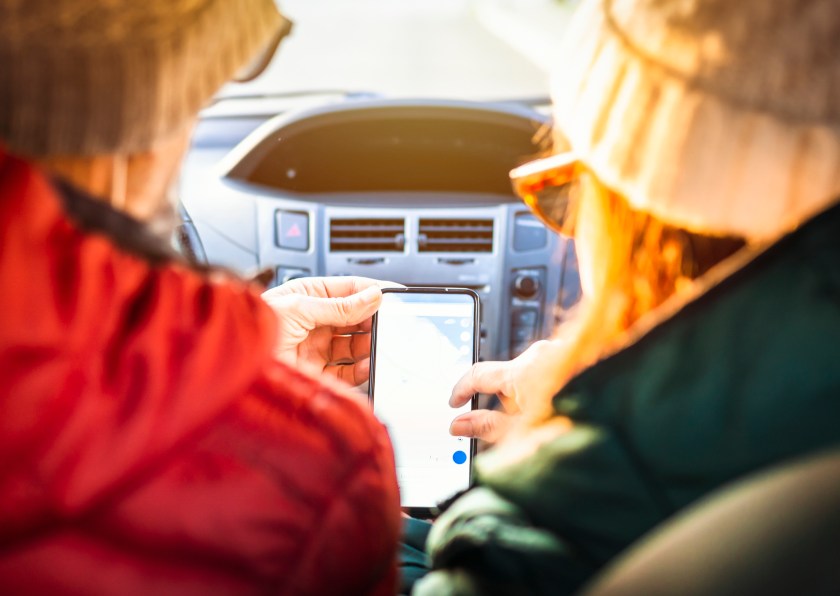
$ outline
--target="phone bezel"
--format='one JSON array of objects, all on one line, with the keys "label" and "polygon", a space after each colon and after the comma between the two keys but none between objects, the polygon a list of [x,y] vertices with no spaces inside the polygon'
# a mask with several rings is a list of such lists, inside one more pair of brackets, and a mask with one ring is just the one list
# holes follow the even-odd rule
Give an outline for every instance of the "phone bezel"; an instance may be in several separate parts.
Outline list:
[{"label": "phone bezel", "polygon": [[[412,287],[391,287],[382,289],[383,294],[387,293],[438,294],[461,294],[470,296],[473,301],[474,332],[473,336],[473,365],[478,361],[480,341],[480,306],[478,293],[468,288],[446,287],[426,287],[414,286]],[[374,376],[377,339],[378,311],[373,317],[371,329],[371,343],[369,377],[368,397],[372,408],[374,400]],[[437,504],[426,507],[402,507],[411,517],[427,518],[437,517]],[[470,438],[469,443],[470,457],[468,471],[468,486],[472,486],[474,481],[473,466],[476,450],[477,441]],[[470,403],[472,411],[477,407],[477,394],[473,394]]]}]

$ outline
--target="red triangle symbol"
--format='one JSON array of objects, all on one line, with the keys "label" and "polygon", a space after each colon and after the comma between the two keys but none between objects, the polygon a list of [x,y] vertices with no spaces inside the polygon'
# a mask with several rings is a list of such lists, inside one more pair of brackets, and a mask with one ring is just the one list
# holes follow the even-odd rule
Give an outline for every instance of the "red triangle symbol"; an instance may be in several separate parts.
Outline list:
[{"label": "red triangle symbol", "polygon": [[297,224],[298,223],[294,223],[286,232],[286,237],[291,238],[300,237],[302,234],[301,230]]}]

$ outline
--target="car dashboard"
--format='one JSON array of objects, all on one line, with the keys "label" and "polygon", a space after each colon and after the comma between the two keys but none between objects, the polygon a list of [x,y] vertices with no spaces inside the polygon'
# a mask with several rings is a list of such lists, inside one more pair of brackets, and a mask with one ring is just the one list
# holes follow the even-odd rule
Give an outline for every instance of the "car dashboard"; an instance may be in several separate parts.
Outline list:
[{"label": "car dashboard", "polygon": [[303,276],[360,275],[415,286],[453,286],[474,289],[481,298],[481,359],[506,359],[517,355],[535,340],[547,336],[581,295],[572,241],[549,232],[512,193],[507,172],[536,155],[535,135],[548,125],[545,116],[523,104],[369,98],[341,101],[291,111],[267,119],[235,114],[201,120],[181,177],[181,200],[194,254],[209,264],[227,267],[246,275],[269,267],[275,274],[274,285]]}]

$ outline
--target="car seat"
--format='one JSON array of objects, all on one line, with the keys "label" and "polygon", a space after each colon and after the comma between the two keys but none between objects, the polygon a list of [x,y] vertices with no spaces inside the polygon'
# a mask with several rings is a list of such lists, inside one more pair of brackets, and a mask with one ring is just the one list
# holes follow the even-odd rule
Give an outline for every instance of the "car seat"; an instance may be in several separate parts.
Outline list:
[{"label": "car seat", "polygon": [[585,596],[645,595],[678,594],[682,596],[701,595],[807,595],[840,594],[840,448],[774,467],[724,487],[659,527],[612,563],[582,591]]}]

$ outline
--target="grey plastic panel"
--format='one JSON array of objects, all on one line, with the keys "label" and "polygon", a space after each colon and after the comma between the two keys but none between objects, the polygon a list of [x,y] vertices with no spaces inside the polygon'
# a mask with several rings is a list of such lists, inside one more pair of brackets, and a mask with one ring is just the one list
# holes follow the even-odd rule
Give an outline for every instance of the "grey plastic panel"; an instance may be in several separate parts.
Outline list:
[{"label": "grey plastic panel", "polygon": [[[491,207],[445,209],[437,208],[351,207],[327,205],[314,205],[309,201],[262,197],[257,200],[259,240],[258,261],[261,268],[306,269],[314,275],[358,275],[412,285],[470,287],[478,292],[482,303],[482,327],[487,334],[482,346],[482,358],[487,359],[507,358],[510,354],[510,322],[514,309],[525,306],[539,309],[540,313],[536,339],[549,336],[554,326],[553,312],[560,286],[566,243],[553,234],[548,234],[545,246],[540,249],[514,252],[512,245],[514,218],[523,209],[508,204]],[[417,250],[418,221],[422,218],[454,218],[491,218],[494,222],[494,250],[490,253],[441,252],[435,253],[422,253]],[[406,240],[403,252],[329,252],[329,219],[348,217],[377,219],[404,218]],[[279,248],[274,240],[275,213],[279,209],[306,212],[309,216],[310,250],[302,251]],[[540,294],[532,300],[521,300],[514,297],[511,290],[516,270],[539,268],[545,271]]]},{"label": "grey plastic panel", "polygon": [[239,245],[230,241],[227,237],[221,234],[214,229],[199,221],[192,222],[200,238],[205,255],[209,264],[224,267],[247,277],[255,275],[259,269],[256,254],[245,250]]},{"label": "grey plastic panel", "polygon": [[[240,192],[224,183],[217,165],[229,150],[215,148],[208,149],[194,148],[186,157],[179,180],[179,194],[182,205],[195,225],[203,244],[207,258],[210,263],[232,267],[243,273],[250,273],[256,266],[256,206],[253,192]],[[245,253],[251,257],[245,258]]]},{"label": "grey plastic panel", "polygon": [[[307,119],[318,115],[317,122],[326,127],[331,120],[323,114],[352,111],[354,120],[363,119],[367,110],[396,105],[410,108],[414,116],[423,114],[424,106],[417,102],[376,100],[322,108],[270,120],[255,131],[232,152],[215,144],[195,147],[187,159],[182,178],[182,200],[195,225],[210,263],[221,264],[247,274],[270,267],[280,273],[281,278],[303,275],[360,275],[407,284],[468,287],[478,291],[482,303],[481,322],[482,328],[481,355],[482,359],[509,359],[512,344],[520,341],[521,329],[514,331],[516,314],[526,310],[526,320],[538,319],[532,340],[549,336],[554,328],[556,304],[567,307],[580,291],[569,241],[539,228],[524,206],[509,195],[456,192],[415,192],[383,191],[360,193],[297,193],[259,185],[247,180],[251,160],[263,160],[283,134],[283,127],[291,124],[304,131]],[[493,252],[419,252],[418,231],[420,218],[463,219],[489,219],[493,221]],[[405,241],[402,251],[330,251],[329,235],[331,218],[381,219],[400,218],[405,219]],[[492,119],[494,110],[507,122],[513,117],[532,122],[541,117],[526,109],[459,102],[433,102],[436,110],[451,105],[466,118]],[[292,243],[285,249],[277,244],[277,211],[294,212],[298,226],[305,222],[308,245]],[[513,289],[516,276],[536,272],[540,283],[539,293],[531,297],[517,296]],[[240,178],[224,177],[233,170]]]}]

